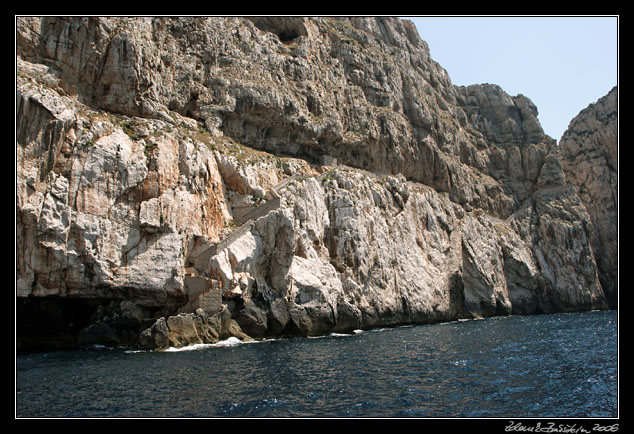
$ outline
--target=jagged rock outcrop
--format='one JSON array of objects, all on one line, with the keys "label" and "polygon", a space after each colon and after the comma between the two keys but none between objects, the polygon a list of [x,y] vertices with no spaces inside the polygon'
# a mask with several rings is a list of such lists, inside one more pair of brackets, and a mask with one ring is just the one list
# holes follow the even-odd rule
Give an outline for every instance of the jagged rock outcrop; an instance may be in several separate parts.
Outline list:
[{"label": "jagged rock outcrop", "polygon": [[[394,18],[160,17],[21,17],[17,18],[16,231],[18,316],[37,310],[59,327],[51,329],[89,341],[132,343],[135,329],[138,343],[155,348],[213,341],[228,336],[308,335],[367,327],[514,313],[533,313],[602,308],[606,305],[592,248],[593,224],[579,196],[566,180],[556,143],[540,127],[535,106],[524,96],[511,97],[496,85],[452,86],[446,72],[432,59],[412,23]],[[182,312],[196,298],[213,290],[221,300],[220,312]],[[80,303],[90,315],[69,322],[63,306],[71,300]],[[252,209],[264,204],[267,212],[242,225]],[[293,179],[277,191],[272,188],[292,175]]]},{"label": "jagged rock outcrop", "polygon": [[200,309],[193,313],[175,315],[160,318],[149,327],[142,331],[139,338],[139,345],[143,348],[153,350],[162,350],[172,347],[181,347],[201,343],[214,343],[232,337],[236,337],[244,341],[254,340],[242,332],[236,321],[231,318],[231,312],[224,308],[212,315],[208,315],[204,310]]},{"label": "jagged rock outcrop", "polygon": [[599,277],[604,290],[611,304],[616,307],[618,295],[618,124],[618,88],[614,87],[609,93],[580,112],[572,121],[560,140],[559,145],[562,164],[568,182],[574,185],[579,196],[590,215],[593,227],[591,243],[599,270]]},{"label": "jagged rock outcrop", "polygon": [[445,70],[429,57],[429,49],[410,22],[387,17],[338,19],[290,17],[281,19],[249,18],[72,18],[54,17],[22,22],[18,56],[47,68],[46,77],[62,92],[75,95],[78,101],[107,111],[162,120],[174,124],[185,122],[182,116],[199,121],[209,131],[270,152],[316,160],[325,154],[335,157],[341,163],[383,173],[399,173],[450,194],[460,204],[489,209],[494,215],[511,215],[514,201],[506,186],[499,184],[500,176],[510,175],[504,184],[516,182],[515,176],[531,176],[507,171],[505,167],[508,146],[552,141],[540,130],[535,108],[526,97],[509,97],[497,86],[471,86],[465,89],[453,87]]},{"label": "jagged rock outcrop", "polygon": [[431,188],[395,176],[376,177],[354,169],[338,169],[321,184],[314,178],[291,183],[284,196],[285,204],[282,209],[259,220],[251,232],[212,260],[211,272],[221,274],[227,287],[240,286],[240,299],[248,313],[236,319],[243,329],[253,336],[266,336],[271,326],[276,334],[283,330],[312,334],[415,322],[426,322],[514,313],[541,313],[606,307],[587,237],[589,218],[571,186],[551,185],[540,190],[531,204],[506,221],[477,211],[468,212]]}]

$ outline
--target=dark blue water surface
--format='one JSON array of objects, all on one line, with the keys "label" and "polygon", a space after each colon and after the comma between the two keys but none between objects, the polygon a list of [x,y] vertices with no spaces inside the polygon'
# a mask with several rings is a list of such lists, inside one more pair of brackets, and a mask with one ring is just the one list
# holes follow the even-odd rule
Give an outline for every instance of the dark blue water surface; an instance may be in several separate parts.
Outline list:
[{"label": "dark blue water surface", "polygon": [[95,348],[83,350],[19,355],[16,361],[16,417],[33,417],[328,417],[617,417],[618,354],[617,311],[530,316],[513,316],[437,324],[381,329],[315,338],[302,338],[235,344],[231,340],[215,346],[199,346],[179,351],[147,352],[124,349]]}]

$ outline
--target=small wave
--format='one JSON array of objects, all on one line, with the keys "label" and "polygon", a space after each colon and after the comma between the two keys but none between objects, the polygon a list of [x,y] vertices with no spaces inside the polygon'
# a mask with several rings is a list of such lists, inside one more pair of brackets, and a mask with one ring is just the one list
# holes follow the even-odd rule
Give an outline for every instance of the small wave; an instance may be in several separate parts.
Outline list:
[{"label": "small wave", "polygon": [[238,345],[243,343],[243,341],[242,341],[236,337],[232,336],[225,340],[220,341],[214,344],[211,344],[211,346],[216,347],[220,347],[233,346]]},{"label": "small wave", "polygon": [[351,333],[342,333],[332,332],[326,335],[308,336],[306,337],[309,339],[321,339],[331,337],[348,337],[352,336],[356,334],[362,333],[362,330],[355,330]]},{"label": "small wave", "polygon": [[389,327],[386,327],[382,328],[376,328],[369,331],[376,332],[382,332],[390,330],[390,328]]},{"label": "small wave", "polygon": [[467,318],[459,318],[455,321],[460,322],[478,321],[487,319],[488,320],[494,318],[498,318],[496,317],[487,317],[475,316],[477,317]]},{"label": "small wave", "polygon": [[100,344],[92,344],[90,345],[89,345],[82,347],[82,349],[87,350],[111,350],[115,347],[112,347]]},{"label": "small wave", "polygon": [[212,347],[216,344],[194,344],[189,346],[181,347],[170,347],[162,351],[165,352],[174,352],[193,351]]},{"label": "small wave", "polygon": [[246,343],[235,337],[229,337],[228,339],[224,340],[211,344],[202,343],[194,344],[183,347],[170,347],[162,351],[165,352],[172,352],[193,351],[210,348],[219,347],[227,347],[234,346]]}]

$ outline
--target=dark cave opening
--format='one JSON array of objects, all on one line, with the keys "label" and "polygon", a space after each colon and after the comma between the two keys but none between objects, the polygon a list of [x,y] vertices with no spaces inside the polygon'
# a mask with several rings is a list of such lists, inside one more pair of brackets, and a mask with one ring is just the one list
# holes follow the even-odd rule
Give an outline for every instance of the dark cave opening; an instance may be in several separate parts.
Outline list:
[{"label": "dark cave opening", "polygon": [[284,30],[277,33],[279,38],[281,42],[285,43],[289,43],[293,41],[300,36],[296,31],[292,30]]},{"label": "dark cave opening", "polygon": [[77,336],[82,329],[90,324],[91,320],[99,305],[103,304],[103,300],[97,299],[71,298],[51,296],[47,297],[17,297],[16,302],[16,341],[18,350],[72,348],[77,344]]},{"label": "dark cave opening", "polygon": [[145,318],[132,318],[124,314],[120,308],[123,299],[114,298],[61,297],[57,296],[34,297],[16,297],[16,319],[15,323],[16,343],[16,350],[21,353],[26,352],[74,349],[93,344],[122,345],[134,343],[142,329],[149,327],[154,321],[157,314],[163,314],[164,307],[157,306],[151,307],[145,305],[142,309]]}]

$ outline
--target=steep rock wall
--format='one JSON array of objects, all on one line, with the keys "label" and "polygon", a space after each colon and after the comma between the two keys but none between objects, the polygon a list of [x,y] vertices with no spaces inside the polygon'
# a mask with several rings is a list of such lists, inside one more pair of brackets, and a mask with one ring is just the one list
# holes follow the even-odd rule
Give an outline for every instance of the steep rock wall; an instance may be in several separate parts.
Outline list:
[{"label": "steep rock wall", "polygon": [[[85,104],[116,113],[159,119],[179,123],[177,114],[198,120],[213,134],[230,136],[238,142],[279,154],[317,160],[327,153],[347,165],[384,173],[403,173],[407,178],[449,193],[453,200],[467,206],[486,208],[497,215],[508,216],[514,211],[514,184],[532,180],[530,174],[504,167],[509,153],[518,154],[520,145],[552,142],[540,128],[535,107],[525,96],[511,98],[495,85],[473,86],[463,89],[452,86],[446,71],[430,58],[427,46],[419,37],[412,23],[388,17],[339,19],[291,17],[283,19],[203,18],[77,18],[51,17],[22,24],[40,37],[22,38],[17,53],[25,60],[47,65],[59,88]],[[529,156],[533,176],[540,165],[538,154]]]},{"label": "steep rock wall", "polygon": [[[16,217],[17,295],[20,300],[85,300],[92,313],[81,325],[85,341],[129,337],[142,328],[146,345],[216,339],[229,333],[244,335],[311,334],[378,325],[449,320],[464,317],[602,308],[605,302],[590,241],[593,237],[590,217],[572,186],[566,184],[557,146],[540,128],[535,107],[525,96],[511,97],[496,85],[452,86],[445,71],[430,58],[412,23],[392,18],[237,18],[20,17],[17,21]],[[241,216],[268,199],[270,188],[291,175],[300,175],[283,189],[281,207],[256,220],[235,242],[211,258],[203,253],[236,229]],[[193,294],[188,281],[222,286],[223,314],[169,321]],[[343,166],[319,179],[321,164],[334,159]],[[184,324],[198,327],[197,333],[183,331]],[[164,318],[149,329],[145,323]],[[227,320],[227,311],[239,327]]]},{"label": "steep rock wall", "polygon": [[609,93],[580,112],[572,121],[560,140],[559,145],[563,169],[570,184],[574,185],[578,194],[588,211],[593,225],[592,246],[599,269],[599,278],[612,306],[616,306],[618,295],[618,88],[614,87]]},{"label": "steep rock wall", "polygon": [[291,330],[303,334],[317,334],[332,330],[340,331],[377,326],[431,322],[514,313],[526,314],[605,308],[605,301],[587,237],[589,218],[572,187],[564,185],[551,185],[538,191],[531,205],[506,221],[481,212],[468,212],[431,188],[393,176],[376,177],[360,170],[341,168],[321,183],[314,178],[291,183],[283,196],[285,206],[259,220],[248,234],[210,260],[210,272],[221,280],[227,291],[234,294],[238,322],[248,335],[260,337]]}]

